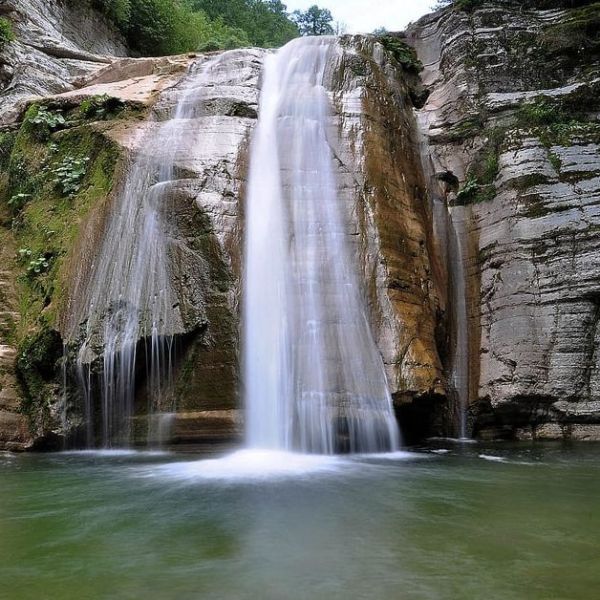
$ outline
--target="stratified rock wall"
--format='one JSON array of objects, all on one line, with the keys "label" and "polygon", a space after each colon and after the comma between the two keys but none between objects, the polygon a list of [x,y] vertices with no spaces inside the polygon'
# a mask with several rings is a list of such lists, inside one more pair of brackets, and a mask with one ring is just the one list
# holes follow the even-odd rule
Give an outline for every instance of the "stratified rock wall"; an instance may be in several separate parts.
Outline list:
[{"label": "stratified rock wall", "polygon": [[[334,48],[325,83],[333,104],[328,137],[338,165],[339,193],[350,219],[350,235],[360,260],[370,320],[398,411],[408,427],[421,434],[451,433],[450,411],[441,411],[451,396],[453,310],[457,291],[465,294],[468,326],[469,425],[476,436],[597,439],[600,425],[600,277],[597,235],[600,224],[600,77],[597,42],[590,31],[578,31],[581,13],[572,10],[536,10],[509,0],[495,0],[469,12],[450,8],[421,19],[405,34],[425,66],[418,83],[417,68],[400,41],[344,36]],[[87,290],[108,215],[119,197],[128,163],[144,149],[144,139],[168,117],[189,81],[184,72],[207,57],[128,58],[121,39],[93,12],[72,9],[73,3],[7,0],[0,12],[12,21],[17,38],[0,52],[0,175],[2,264],[0,287],[0,448],[22,449],[50,436],[54,442],[81,426],[82,400],[73,392],[61,395],[61,343],[75,344],[86,322]],[[244,192],[251,134],[259,111],[260,74],[265,51],[249,49],[223,53],[222,68],[203,89],[193,117],[181,133],[182,145],[169,186],[169,237],[166,245],[176,302],[174,308],[175,364],[173,437],[181,443],[231,439],[242,431],[239,367],[240,305]],[[92,157],[69,204],[49,177],[66,160],[87,153]],[[68,119],[40,133],[34,126],[36,107],[23,118],[24,109],[36,99]],[[453,231],[459,231],[467,282],[464,290],[456,290],[451,265]],[[145,437],[146,388],[141,373],[138,387],[136,437]],[[116,113],[96,112],[94,102],[108,97],[116,100]],[[15,361],[20,360],[21,382],[16,379]]]},{"label": "stratified rock wall", "polygon": [[4,0],[0,9],[0,14],[12,23],[15,39],[0,51],[0,125],[7,124],[20,113],[28,97],[62,93],[80,85],[81,80],[119,57],[127,56],[127,49],[122,38],[101,15],[84,4],[63,0]]},{"label": "stratified rock wall", "polygon": [[338,112],[336,119],[339,141],[336,151],[341,167],[339,176],[341,197],[352,203],[362,247],[362,267],[372,319],[372,327],[384,359],[390,388],[398,404],[428,394],[445,394],[445,385],[435,334],[439,312],[444,308],[440,290],[434,277],[431,227],[420,160],[418,139],[406,75],[399,63],[375,40],[357,37],[342,39],[337,75],[333,95]]},{"label": "stratified rock wall", "polygon": [[598,46],[589,30],[577,29],[594,14],[582,17],[581,10],[535,10],[513,1],[486,2],[475,11],[445,10],[421,19],[408,32],[425,66],[422,79],[432,92],[418,117],[429,142],[437,176],[445,182],[448,204],[464,204],[470,221],[466,263],[470,284],[466,291],[470,310],[471,362],[475,366],[471,396],[471,418],[476,436],[599,438],[600,424],[599,335],[600,259],[600,147]]}]

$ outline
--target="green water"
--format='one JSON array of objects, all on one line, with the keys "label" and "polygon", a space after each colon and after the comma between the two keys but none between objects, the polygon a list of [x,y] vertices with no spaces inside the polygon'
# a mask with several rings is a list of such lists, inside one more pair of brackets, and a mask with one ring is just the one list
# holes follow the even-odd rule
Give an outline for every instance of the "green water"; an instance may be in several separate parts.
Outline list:
[{"label": "green water", "polygon": [[[227,475],[232,465],[213,462],[207,474],[196,456],[152,455],[103,456],[66,454],[12,456],[0,453],[0,599],[35,599],[158,599],[247,600],[345,599],[393,600],[594,599],[600,597],[600,447],[593,445],[456,446],[449,443],[439,446],[450,451],[440,455],[425,449],[418,455],[397,459],[346,459],[280,476],[258,478],[250,472]],[[500,457],[503,461],[484,459],[479,455]]]}]

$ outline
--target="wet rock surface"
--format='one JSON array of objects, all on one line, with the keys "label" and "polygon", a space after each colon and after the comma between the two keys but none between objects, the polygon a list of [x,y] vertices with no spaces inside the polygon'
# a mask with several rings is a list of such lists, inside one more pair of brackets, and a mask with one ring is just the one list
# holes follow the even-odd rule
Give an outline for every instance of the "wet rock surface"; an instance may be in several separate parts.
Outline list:
[{"label": "wet rock surface", "polygon": [[[509,1],[491,2],[470,13],[448,9],[423,18],[406,33],[424,65],[416,115],[413,109],[416,94],[404,69],[373,39],[343,37],[326,77],[332,108],[328,137],[335,156],[340,195],[352,220],[349,233],[360,260],[369,316],[397,409],[415,436],[451,433],[452,422],[446,411],[451,391],[452,276],[449,267],[445,202],[461,224],[467,285],[465,293],[469,335],[469,394],[471,431],[482,438],[600,439],[600,399],[600,270],[597,266],[600,194],[599,74],[590,55],[548,46],[548,36],[570,18],[569,10],[519,10]],[[166,247],[176,299],[174,310],[176,416],[172,436],[183,444],[239,438],[242,427],[239,370],[240,309],[244,188],[247,176],[249,140],[259,113],[260,76],[265,50],[227,52],[218,75],[206,86],[189,122],[180,124],[185,143],[179,147],[168,195],[170,234]],[[17,38],[0,52],[0,124],[15,129],[26,105],[37,97],[74,111],[82,102],[105,95],[120,100],[131,113],[123,118],[84,124],[119,150],[115,180],[99,202],[77,217],[78,236],[69,252],[68,283],[56,324],[62,340],[72,339],[84,324],[83,294],[104,228],[130,160],[144,151],[144,141],[169,118],[185,90],[187,69],[208,59],[204,55],[132,60],[118,35],[86,10],[73,12],[63,2],[27,2],[8,0],[1,12],[13,22]],[[0,448],[23,449],[38,441],[55,443],[68,427],[79,427],[78,416],[62,422],[57,370],[50,421],[33,423],[22,410],[22,388],[14,373],[18,354],[13,329],[19,320],[15,240],[9,227],[3,227],[0,328]],[[143,421],[146,388],[142,381],[136,401]],[[431,170],[421,164],[423,147]],[[432,204],[427,198],[427,188],[437,197]],[[136,425],[140,440],[149,433]]]}]

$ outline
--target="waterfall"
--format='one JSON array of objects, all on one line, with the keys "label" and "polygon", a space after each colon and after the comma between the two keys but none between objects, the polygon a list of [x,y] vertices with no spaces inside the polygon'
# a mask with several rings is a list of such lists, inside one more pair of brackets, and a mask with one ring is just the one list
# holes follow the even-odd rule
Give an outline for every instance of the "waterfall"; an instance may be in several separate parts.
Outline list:
[{"label": "waterfall", "polygon": [[451,376],[450,381],[457,397],[457,417],[459,428],[458,434],[461,439],[467,438],[467,413],[469,402],[469,339],[467,305],[466,298],[467,291],[464,265],[465,255],[464,243],[467,235],[465,207],[456,206],[451,209],[450,216],[449,263],[452,287],[452,300],[455,335]]},{"label": "waterfall", "polygon": [[304,38],[292,41],[276,54],[265,58],[259,120],[252,142],[246,211],[243,351],[248,443],[253,448],[288,449],[327,454],[341,450],[368,452],[392,450],[399,446],[399,437],[381,356],[377,348],[369,325],[365,297],[357,266],[359,261],[357,226],[352,220],[351,207],[343,205],[337,192],[336,167],[329,137],[335,134],[337,125],[325,84],[334,64],[338,44],[335,38]]},{"label": "waterfall", "polygon": [[[164,396],[169,389],[173,357],[173,335],[184,331],[170,277],[169,260],[170,231],[167,216],[169,211],[171,186],[178,177],[176,162],[179,155],[186,150],[183,133],[193,134],[192,122],[212,72],[217,69],[224,55],[193,64],[184,82],[185,90],[168,119],[163,122],[153,122],[129,168],[123,188],[108,218],[103,243],[93,266],[93,274],[86,294],[85,335],[77,356],[76,365],[88,423],[87,442],[92,446],[96,437],[101,437],[104,447],[129,445],[136,387],[137,371],[140,367],[140,351],[145,359],[149,425],[154,411],[173,411],[173,400]],[[102,429],[101,436],[96,436],[93,427],[96,412],[101,414]],[[94,362],[99,355],[103,358],[98,381],[96,381]],[[100,405],[98,409],[93,394],[98,382],[100,388]]]}]

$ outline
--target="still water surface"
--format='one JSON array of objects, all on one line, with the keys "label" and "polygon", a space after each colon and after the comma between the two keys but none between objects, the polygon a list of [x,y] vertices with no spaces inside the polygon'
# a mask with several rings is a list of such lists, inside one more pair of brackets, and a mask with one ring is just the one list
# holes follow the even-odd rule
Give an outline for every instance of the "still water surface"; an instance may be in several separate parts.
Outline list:
[{"label": "still water surface", "polygon": [[12,599],[285,600],[395,600],[594,599],[600,597],[600,447],[596,445],[464,445],[442,442],[418,452],[375,458],[328,458],[240,453],[220,461],[198,460],[198,456],[152,453],[64,453],[52,455],[0,455],[0,599]]}]

